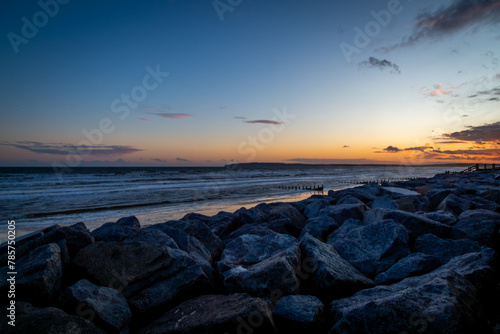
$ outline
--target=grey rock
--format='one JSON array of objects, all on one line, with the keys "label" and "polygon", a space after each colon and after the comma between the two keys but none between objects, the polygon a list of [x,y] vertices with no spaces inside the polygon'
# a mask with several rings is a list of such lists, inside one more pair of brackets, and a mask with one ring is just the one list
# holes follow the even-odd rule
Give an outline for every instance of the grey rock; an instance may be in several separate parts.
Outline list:
[{"label": "grey rock", "polygon": [[70,313],[75,313],[85,308],[85,313],[90,315],[89,320],[93,322],[96,326],[105,330],[109,333],[118,333],[126,331],[132,314],[126,300],[121,293],[114,289],[106,287],[97,286],[86,280],[80,280],[65,290],[61,298],[61,303],[66,311]]},{"label": "grey rock", "polygon": [[482,316],[481,308],[476,296],[476,288],[456,272],[449,270],[434,272],[421,276],[408,278],[398,283],[388,286],[378,286],[374,288],[361,291],[352,297],[334,301],[330,304],[331,308],[331,317],[334,323],[329,333],[364,333],[377,334],[409,332],[442,333],[469,333],[487,331],[487,325]]},{"label": "grey rock", "polygon": [[438,205],[449,195],[453,192],[451,189],[432,189],[427,192],[425,196],[429,199],[429,202],[430,210],[435,210]]},{"label": "grey rock", "polygon": [[356,197],[350,195],[346,195],[338,200],[336,204],[337,205],[347,204],[356,205],[364,204],[361,200]]},{"label": "grey rock", "polygon": [[372,209],[379,208],[394,210],[398,210],[399,206],[397,202],[387,197],[377,197],[374,201],[370,202],[369,205]]},{"label": "grey rock", "polygon": [[300,226],[295,225],[290,218],[281,218],[283,219],[278,219],[267,222],[261,225],[265,226],[274,231],[281,234],[285,234],[298,238],[302,230],[302,227]]},{"label": "grey rock", "polygon": [[363,220],[363,216],[366,209],[366,205],[362,204],[344,204],[342,205],[336,205],[325,208],[319,211],[319,216],[326,216],[330,217],[336,221],[340,225],[346,220],[350,218],[354,219]]},{"label": "grey rock", "polygon": [[291,223],[301,229],[305,226],[306,218],[291,204],[284,203],[276,206],[271,209],[269,213],[269,220],[286,219],[290,219]]},{"label": "grey rock", "polygon": [[300,240],[305,234],[309,234],[314,237],[321,241],[326,242],[329,235],[339,227],[339,224],[336,223],[334,219],[328,216],[319,216],[321,217],[312,218],[307,220],[306,225],[301,232],[299,239]]},{"label": "grey rock", "polygon": [[274,235],[275,232],[264,225],[254,224],[248,224],[241,227],[235,231],[230,234],[224,241],[226,245],[235,239],[241,236],[246,234],[259,236]]},{"label": "grey rock", "polygon": [[211,231],[220,237],[221,241],[222,240],[226,239],[229,234],[233,232],[237,229],[242,226],[242,222],[240,219],[236,219],[232,213],[224,212],[219,212],[217,215],[213,216],[207,224]]},{"label": "grey rock", "polygon": [[316,217],[321,209],[322,209],[329,206],[331,202],[331,198],[330,200],[322,198],[320,199],[308,200],[308,204],[305,206],[304,211],[303,213],[306,218],[309,218]]},{"label": "grey rock", "polygon": [[450,212],[456,215],[457,216],[461,214],[463,212],[469,209],[470,205],[469,201],[464,198],[459,197],[454,194],[449,194],[436,208],[436,210],[441,210]]},{"label": "grey rock", "polygon": [[354,267],[341,257],[331,245],[322,242],[308,234],[301,237],[300,246],[304,261],[307,265],[304,278],[306,279],[303,290],[313,295],[317,296],[321,299],[327,301],[351,295],[360,290],[373,287],[374,283],[363,275]]},{"label": "grey rock", "polygon": [[424,214],[425,216],[426,217],[432,220],[448,225],[454,225],[457,221],[457,217],[453,214],[449,212],[445,211],[437,211],[435,212],[429,212]]},{"label": "grey rock", "polygon": [[246,294],[233,294],[228,296],[224,295],[205,295],[184,302],[167,312],[160,318],[138,332],[141,334],[197,334],[201,333],[206,334],[237,333],[276,333],[272,317],[272,312],[267,302],[262,299],[252,297]]},{"label": "grey rock", "polygon": [[274,290],[280,290],[284,295],[296,293],[299,286],[299,282],[295,274],[295,270],[298,266],[300,261],[300,250],[297,240],[290,236],[273,232],[273,234],[261,236],[247,234],[239,236],[228,244],[224,250],[217,266],[218,270],[224,278],[224,285],[230,293],[239,292],[246,292],[258,297],[269,297]]},{"label": "grey rock", "polygon": [[105,332],[98,328],[89,321],[79,316],[70,315],[60,309],[54,307],[40,308],[34,307],[30,304],[25,302],[16,302],[16,316],[15,327],[8,325],[7,321],[3,320],[0,323],[0,332],[5,333],[16,333],[23,334],[27,333],[50,334],[73,333],[104,334]]},{"label": "grey rock", "polygon": [[332,245],[340,255],[365,275],[369,277],[373,277],[389,268],[399,260],[407,256],[410,252],[408,245],[409,239],[407,230],[401,224],[394,220],[385,220],[364,226],[353,227],[349,231],[342,233],[334,233],[328,238],[328,243]]},{"label": "grey rock", "polygon": [[413,253],[400,260],[386,271],[377,275],[374,280],[378,284],[382,284],[386,285],[401,281],[406,278],[426,274],[441,266],[439,259],[433,256],[422,253]]},{"label": "grey rock", "polygon": [[455,257],[468,253],[481,251],[481,246],[472,240],[466,239],[455,240],[447,239],[443,239],[431,234],[426,234],[419,237],[415,241],[415,245],[414,247],[416,252],[420,252],[437,257],[442,264],[446,264],[450,260]]},{"label": "grey rock", "polygon": [[420,196],[403,196],[395,200],[395,201],[398,205],[400,211],[401,210],[409,212],[423,212],[428,211],[429,207],[429,202],[428,198]]},{"label": "grey rock", "polygon": [[124,240],[124,242],[140,242],[165,246],[175,249],[179,249],[178,245],[175,242],[170,236],[163,232],[159,229],[155,228],[144,228],[139,230],[136,234]]},{"label": "grey rock", "polygon": [[140,228],[140,224],[136,217],[131,216],[129,217],[125,217],[120,219],[116,222],[111,222],[103,224],[102,226],[92,231],[92,234],[96,241],[111,242],[121,241],[126,239],[134,235]]},{"label": "grey rock", "polygon": [[323,332],[325,323],[324,314],[324,305],[319,299],[313,296],[299,295],[291,295],[289,296],[284,296],[277,301],[273,310],[273,317],[277,328],[280,333],[301,334],[315,334],[319,332]]}]

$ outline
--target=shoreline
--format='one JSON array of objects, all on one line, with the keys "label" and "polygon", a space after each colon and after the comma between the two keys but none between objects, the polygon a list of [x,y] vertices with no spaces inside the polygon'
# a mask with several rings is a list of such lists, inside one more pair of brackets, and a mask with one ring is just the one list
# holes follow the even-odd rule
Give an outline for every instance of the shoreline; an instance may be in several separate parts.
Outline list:
[{"label": "shoreline", "polygon": [[[249,331],[256,333],[294,332],[309,333],[360,333],[411,332],[426,328],[432,333],[446,330],[461,333],[477,330],[487,333],[498,333],[500,328],[500,291],[497,253],[500,248],[500,171],[459,174],[438,174],[431,178],[369,184],[311,196],[297,201],[272,203],[254,202],[255,206],[214,214],[187,213],[181,218],[156,224],[146,224],[138,217],[125,217],[95,228],[81,224],[47,228],[19,240],[17,247],[21,272],[43,270],[40,275],[57,275],[59,280],[50,280],[41,288],[28,279],[23,282],[25,294],[20,294],[19,328],[31,330],[30,319],[36,315],[48,321],[71,322],[90,332],[129,330],[141,333],[194,333],[206,328],[209,333]],[[87,323],[74,311],[82,299],[93,300],[94,323]],[[107,299],[99,299],[105,292],[117,300],[109,308],[120,306],[110,318],[103,309]],[[56,317],[48,306],[60,309]]]}]

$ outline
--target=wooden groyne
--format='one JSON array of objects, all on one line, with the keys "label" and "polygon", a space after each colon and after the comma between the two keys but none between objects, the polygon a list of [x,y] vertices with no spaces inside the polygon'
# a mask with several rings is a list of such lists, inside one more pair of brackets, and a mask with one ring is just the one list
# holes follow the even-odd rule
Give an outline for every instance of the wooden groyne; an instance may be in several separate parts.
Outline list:
[{"label": "wooden groyne", "polygon": [[[386,182],[401,181],[405,181],[418,179],[418,177],[406,177],[404,178],[390,178],[374,180],[363,180],[359,181],[355,180],[340,180],[333,182],[336,184],[349,184],[358,185],[374,183],[378,184],[382,184]],[[317,191],[324,191],[324,185],[305,186],[301,185],[293,185],[291,186],[278,186],[279,189],[294,190]]]}]

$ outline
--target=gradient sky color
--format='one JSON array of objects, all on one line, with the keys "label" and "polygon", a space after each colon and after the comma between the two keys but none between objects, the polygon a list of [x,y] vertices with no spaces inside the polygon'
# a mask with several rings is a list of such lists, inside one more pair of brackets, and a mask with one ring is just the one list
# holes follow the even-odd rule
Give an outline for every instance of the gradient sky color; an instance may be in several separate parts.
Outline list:
[{"label": "gradient sky color", "polygon": [[421,1],[402,0],[368,1],[227,0],[115,1],[22,0],[2,3],[0,14],[0,109],[1,115],[0,166],[209,166],[240,162],[364,163],[500,162],[500,1],[487,0]]}]

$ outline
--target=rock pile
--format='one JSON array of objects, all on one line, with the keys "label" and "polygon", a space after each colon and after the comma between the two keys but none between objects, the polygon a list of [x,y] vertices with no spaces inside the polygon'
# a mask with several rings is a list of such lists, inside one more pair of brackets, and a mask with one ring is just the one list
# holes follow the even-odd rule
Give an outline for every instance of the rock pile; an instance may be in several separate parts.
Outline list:
[{"label": "rock pile", "polygon": [[[296,203],[264,203],[250,209],[242,208],[233,213],[223,212],[211,217],[192,213],[179,220],[143,227],[135,217],[128,217],[106,224],[91,232],[81,223],[65,227],[55,225],[17,240],[16,326],[12,327],[2,320],[0,327],[2,333],[337,333],[500,333],[500,296],[496,253],[500,248],[500,189],[499,172],[475,172],[461,175],[440,174],[430,179],[368,185],[314,196]],[[6,296],[8,284],[5,267],[1,270],[0,291]],[[6,244],[0,246],[3,255],[7,248]]]}]

